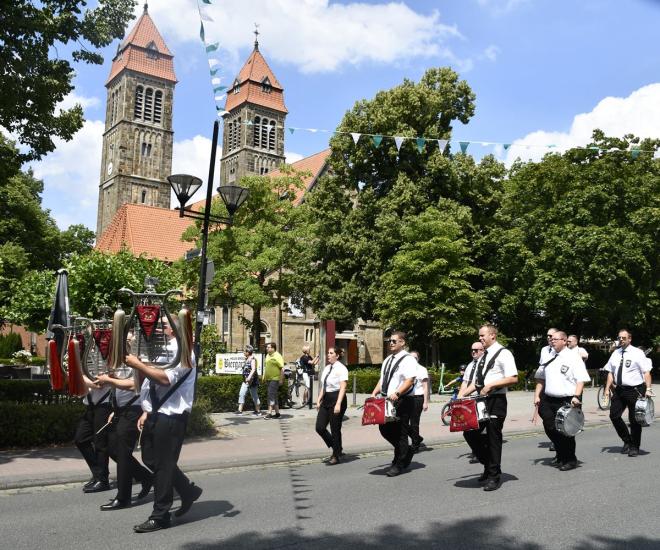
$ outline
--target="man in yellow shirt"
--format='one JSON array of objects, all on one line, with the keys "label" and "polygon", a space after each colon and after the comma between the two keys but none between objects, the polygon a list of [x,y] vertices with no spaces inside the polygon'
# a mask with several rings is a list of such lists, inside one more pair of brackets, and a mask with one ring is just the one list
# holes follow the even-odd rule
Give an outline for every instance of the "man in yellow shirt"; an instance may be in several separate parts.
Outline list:
[{"label": "man in yellow shirt", "polygon": [[284,379],[284,370],[283,372],[284,363],[282,355],[277,350],[277,345],[274,343],[268,343],[266,346],[267,355],[266,356],[263,380],[267,385],[268,407],[268,414],[264,417],[265,419],[280,418],[278,395],[279,386],[283,383]]}]

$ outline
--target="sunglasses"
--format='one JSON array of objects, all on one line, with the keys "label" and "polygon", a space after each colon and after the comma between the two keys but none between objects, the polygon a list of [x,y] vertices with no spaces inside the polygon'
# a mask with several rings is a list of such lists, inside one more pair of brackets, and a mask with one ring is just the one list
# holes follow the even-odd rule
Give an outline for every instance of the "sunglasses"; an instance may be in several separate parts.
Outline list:
[{"label": "sunglasses", "polygon": [[395,344],[399,342],[399,341],[395,339],[391,339],[387,341],[391,344]]},{"label": "sunglasses", "polygon": [[471,349],[471,353],[476,353],[482,351],[481,349]]}]

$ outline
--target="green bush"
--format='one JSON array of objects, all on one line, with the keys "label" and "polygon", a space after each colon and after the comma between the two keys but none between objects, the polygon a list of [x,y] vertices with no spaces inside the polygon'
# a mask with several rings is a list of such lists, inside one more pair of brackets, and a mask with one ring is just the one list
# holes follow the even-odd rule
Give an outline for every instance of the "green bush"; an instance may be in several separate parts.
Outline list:
[{"label": "green bush", "polygon": [[[239,392],[242,381],[242,376],[238,375],[211,375],[209,376],[201,376],[197,382],[197,398],[208,400],[210,407],[210,411],[215,413],[222,412],[228,412],[236,410]],[[267,406],[267,385],[260,382],[258,392],[259,398],[263,407]],[[286,400],[287,390],[287,382],[279,388],[279,401],[280,405],[284,404]],[[246,407],[251,407],[251,397],[249,392],[246,398]]]},{"label": "green bush", "polygon": [[85,408],[81,403],[44,404],[0,402],[0,448],[19,447],[29,447],[69,442],[72,441],[76,425]]},{"label": "green bush", "polygon": [[211,435],[215,432],[213,422],[209,415],[211,411],[211,405],[208,399],[200,397],[198,397],[195,402],[188,420],[186,435],[191,436],[206,436]]},{"label": "green bush", "polygon": [[52,391],[49,380],[0,380],[0,402],[8,402],[18,404],[24,403],[45,404],[80,403],[80,399],[71,397],[65,393],[60,393]]},{"label": "green bush", "polygon": [[0,335],[0,357],[12,357],[13,353],[23,349],[23,346],[21,338],[17,333],[9,333],[5,335]]},{"label": "green bush", "polygon": [[201,339],[202,364],[200,366],[200,371],[204,374],[213,374],[215,367],[215,355],[221,353],[226,353],[226,344],[223,342],[218,334],[217,326],[212,324],[213,325],[207,325],[202,328]]}]

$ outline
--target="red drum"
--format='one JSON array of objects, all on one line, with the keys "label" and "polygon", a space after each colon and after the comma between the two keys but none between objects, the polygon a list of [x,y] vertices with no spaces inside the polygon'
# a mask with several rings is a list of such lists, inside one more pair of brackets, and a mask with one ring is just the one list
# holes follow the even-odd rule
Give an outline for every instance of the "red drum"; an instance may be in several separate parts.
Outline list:
[{"label": "red drum", "polygon": [[474,430],[479,428],[479,422],[484,421],[488,419],[485,406],[485,397],[475,397],[471,398],[465,398],[457,399],[451,402],[451,410],[450,431],[452,432]]},{"label": "red drum", "polygon": [[365,400],[362,419],[362,425],[380,425],[388,422],[397,420],[395,407],[384,397],[378,398],[372,398],[370,397]]}]

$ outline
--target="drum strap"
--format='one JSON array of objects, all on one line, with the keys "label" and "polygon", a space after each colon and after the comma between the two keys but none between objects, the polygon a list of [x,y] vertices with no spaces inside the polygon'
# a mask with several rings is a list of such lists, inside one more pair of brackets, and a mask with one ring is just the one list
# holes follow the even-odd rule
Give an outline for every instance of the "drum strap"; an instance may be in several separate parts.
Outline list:
[{"label": "drum strap", "polygon": [[116,416],[117,416],[130,407],[134,402],[138,400],[140,396],[139,394],[132,397],[123,407],[119,407],[118,402],[116,396],[116,388],[113,388],[111,395],[112,406]]},{"label": "drum strap", "polygon": [[495,352],[495,353],[488,363],[485,370],[483,370],[483,365],[487,352],[484,352],[484,358],[480,361],[479,372],[478,371],[477,376],[476,387],[483,387],[484,385],[485,378],[488,373],[494,365],[495,361],[502,350],[507,349],[503,347]]},{"label": "drum strap", "polygon": [[555,360],[558,356],[558,354],[556,354],[549,360],[541,365],[541,367],[545,367],[547,366]]},{"label": "drum strap", "polygon": [[172,385],[160,401],[157,397],[155,383],[150,379],[150,387],[149,391],[150,399],[152,407],[152,413],[156,413],[161,407],[183,383],[191,373],[193,369],[189,369],[173,386]]},{"label": "drum strap", "polygon": [[96,403],[93,402],[90,395],[89,394],[87,398],[88,400],[88,406],[92,409],[93,409],[97,406],[103,402],[110,396],[111,392],[110,390],[102,396]]},{"label": "drum strap", "polygon": [[[389,385],[391,381],[399,366],[403,360],[409,354],[405,353],[393,366],[392,364],[394,361],[394,356],[391,357],[389,362],[383,373],[383,384],[381,388],[381,392],[386,396],[388,391]],[[414,384],[410,389],[405,395],[410,394],[413,390]]]},{"label": "drum strap", "polygon": [[467,380],[467,384],[468,386],[474,381],[478,366],[478,361],[474,359],[472,366],[469,379]]}]

